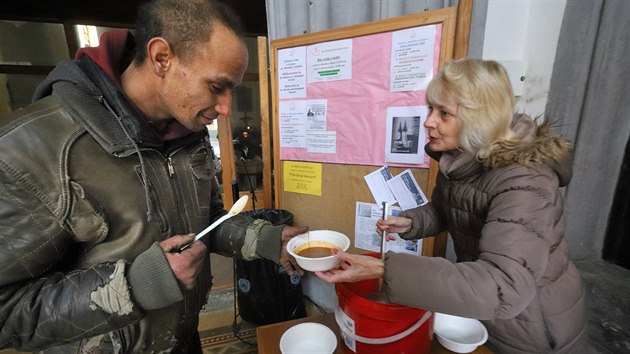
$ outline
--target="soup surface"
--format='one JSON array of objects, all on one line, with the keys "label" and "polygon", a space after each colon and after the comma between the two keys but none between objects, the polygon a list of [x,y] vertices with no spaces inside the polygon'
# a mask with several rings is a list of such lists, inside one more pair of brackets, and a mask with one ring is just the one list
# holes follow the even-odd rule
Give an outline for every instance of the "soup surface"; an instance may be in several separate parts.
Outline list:
[{"label": "soup surface", "polygon": [[324,257],[331,256],[331,248],[329,247],[314,246],[316,247],[309,247],[299,251],[299,252],[296,253],[300,256],[310,258],[319,258]]}]

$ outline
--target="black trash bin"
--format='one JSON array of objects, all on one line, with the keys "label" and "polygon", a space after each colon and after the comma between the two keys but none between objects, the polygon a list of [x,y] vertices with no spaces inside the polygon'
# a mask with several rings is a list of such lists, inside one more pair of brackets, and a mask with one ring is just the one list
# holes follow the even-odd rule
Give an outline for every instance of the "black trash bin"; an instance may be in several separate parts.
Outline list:
[{"label": "black trash bin", "polygon": [[[237,290],[237,301],[240,317],[245,321],[259,325],[270,324],[305,317],[306,313],[303,297],[301,277],[296,273],[289,277],[284,268],[267,259],[260,259],[249,261],[234,258],[235,286]],[[277,209],[259,209],[242,213],[254,219],[262,219],[270,222],[275,225],[286,224],[293,225],[293,214],[285,210]]]}]

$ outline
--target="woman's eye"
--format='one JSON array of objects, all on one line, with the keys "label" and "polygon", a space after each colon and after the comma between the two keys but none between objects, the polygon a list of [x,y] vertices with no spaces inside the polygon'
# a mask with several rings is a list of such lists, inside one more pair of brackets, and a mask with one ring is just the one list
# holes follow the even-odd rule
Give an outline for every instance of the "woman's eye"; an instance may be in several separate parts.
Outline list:
[{"label": "woman's eye", "polygon": [[440,111],[441,116],[444,117],[448,117],[449,115],[449,113],[445,111]]}]

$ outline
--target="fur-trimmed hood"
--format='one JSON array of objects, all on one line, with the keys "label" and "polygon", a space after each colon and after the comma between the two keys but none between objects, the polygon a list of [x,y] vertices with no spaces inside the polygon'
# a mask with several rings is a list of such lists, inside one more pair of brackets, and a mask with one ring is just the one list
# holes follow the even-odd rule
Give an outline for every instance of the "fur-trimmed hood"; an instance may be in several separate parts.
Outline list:
[{"label": "fur-trimmed hood", "polygon": [[500,141],[494,144],[489,155],[483,159],[477,158],[467,152],[456,151],[444,153],[432,151],[427,143],[425,150],[430,157],[440,162],[440,171],[447,176],[458,178],[473,173],[477,173],[481,169],[492,169],[513,164],[526,165],[534,163],[547,165],[558,175],[561,186],[566,186],[570,181],[572,174],[573,152],[571,143],[565,138],[553,132],[553,125],[545,120],[539,126],[536,121],[524,114],[515,114],[512,123],[512,129],[517,137],[512,141]]},{"label": "fur-trimmed hood", "polygon": [[553,125],[547,121],[543,121],[540,125],[528,116],[524,114],[515,114],[512,123],[512,129],[518,138],[511,141],[500,140],[494,144],[489,155],[482,160],[483,164],[490,169],[512,164],[527,165],[531,163],[543,164],[552,168],[559,175],[561,185],[567,185],[572,175],[573,150],[571,143],[565,138],[553,132]]}]

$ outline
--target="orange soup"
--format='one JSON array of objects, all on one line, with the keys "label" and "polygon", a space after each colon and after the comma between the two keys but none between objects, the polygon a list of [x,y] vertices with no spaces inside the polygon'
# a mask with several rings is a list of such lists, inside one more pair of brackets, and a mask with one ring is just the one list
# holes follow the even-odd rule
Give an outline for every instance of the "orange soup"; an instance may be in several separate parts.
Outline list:
[{"label": "orange soup", "polygon": [[309,247],[299,251],[297,254],[300,256],[308,258],[320,258],[324,257],[331,256],[331,248],[329,247],[321,247],[318,246],[314,247]]}]

